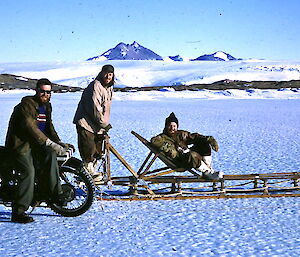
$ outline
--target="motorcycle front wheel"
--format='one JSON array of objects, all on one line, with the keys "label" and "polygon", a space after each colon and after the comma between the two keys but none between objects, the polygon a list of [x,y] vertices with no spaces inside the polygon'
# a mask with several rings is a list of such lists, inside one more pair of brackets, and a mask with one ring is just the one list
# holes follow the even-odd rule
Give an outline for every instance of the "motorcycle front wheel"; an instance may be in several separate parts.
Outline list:
[{"label": "motorcycle front wheel", "polygon": [[78,216],[86,212],[91,206],[94,200],[94,196],[95,188],[93,180],[89,173],[86,172],[82,167],[83,166],[77,167],[65,166],[60,168],[60,175],[62,190],[70,192],[65,204],[61,206],[57,204],[53,203],[49,203],[49,207],[55,212],[63,216],[69,217],[73,217]]}]

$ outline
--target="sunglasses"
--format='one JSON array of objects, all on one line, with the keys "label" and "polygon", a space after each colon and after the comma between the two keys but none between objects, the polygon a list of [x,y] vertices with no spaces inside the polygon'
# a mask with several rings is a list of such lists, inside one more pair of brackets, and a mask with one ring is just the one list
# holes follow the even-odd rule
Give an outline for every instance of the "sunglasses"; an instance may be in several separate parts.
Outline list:
[{"label": "sunglasses", "polygon": [[53,92],[51,90],[47,90],[39,89],[39,92],[42,94],[50,94]]}]

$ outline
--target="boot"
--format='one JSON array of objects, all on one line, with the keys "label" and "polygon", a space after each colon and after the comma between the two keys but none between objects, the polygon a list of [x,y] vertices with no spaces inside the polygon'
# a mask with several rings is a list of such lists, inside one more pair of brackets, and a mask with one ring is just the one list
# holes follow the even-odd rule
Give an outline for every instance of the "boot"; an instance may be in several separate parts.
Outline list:
[{"label": "boot", "polygon": [[99,182],[103,181],[103,177],[101,173],[94,173],[96,174],[92,175],[92,177],[94,181],[95,182]]},{"label": "boot", "polygon": [[83,167],[84,165],[85,170],[89,172],[88,173],[92,175],[93,173],[94,175],[94,167],[93,162],[84,162]]},{"label": "boot", "polygon": [[96,166],[97,168],[98,163],[94,161],[95,162],[90,162],[86,163],[85,161],[84,166],[84,167],[89,173],[92,177],[94,181],[95,182],[99,182],[103,180],[103,177],[101,173],[95,171]]},{"label": "boot", "polygon": [[16,213],[17,212],[12,212],[11,221],[13,222],[20,223],[24,224],[33,222],[35,220],[30,216],[28,215],[24,212],[20,214]]},{"label": "boot", "polygon": [[213,180],[221,180],[223,178],[224,174],[224,173],[220,171],[221,172],[212,170],[210,171],[203,172],[203,177],[204,179]]},{"label": "boot", "polygon": [[212,165],[212,157],[211,155],[209,156],[203,156],[201,163],[201,164],[198,169],[198,170],[202,172],[203,176],[203,178],[211,180],[219,180],[223,178],[224,173],[222,172],[217,171],[213,170]]}]

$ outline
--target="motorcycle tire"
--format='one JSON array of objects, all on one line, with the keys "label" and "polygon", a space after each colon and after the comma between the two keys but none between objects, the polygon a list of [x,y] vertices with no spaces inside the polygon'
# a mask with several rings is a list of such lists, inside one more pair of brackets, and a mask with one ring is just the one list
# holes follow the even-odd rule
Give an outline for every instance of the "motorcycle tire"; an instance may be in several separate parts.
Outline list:
[{"label": "motorcycle tire", "polygon": [[81,167],[76,168],[72,167],[61,167],[60,171],[60,175],[63,192],[67,190],[72,193],[70,195],[66,200],[66,205],[60,205],[53,203],[48,203],[49,207],[55,212],[63,216],[68,217],[73,217],[78,216],[86,212],[91,206],[94,200],[94,196],[95,188],[93,180],[89,173],[88,173]]}]

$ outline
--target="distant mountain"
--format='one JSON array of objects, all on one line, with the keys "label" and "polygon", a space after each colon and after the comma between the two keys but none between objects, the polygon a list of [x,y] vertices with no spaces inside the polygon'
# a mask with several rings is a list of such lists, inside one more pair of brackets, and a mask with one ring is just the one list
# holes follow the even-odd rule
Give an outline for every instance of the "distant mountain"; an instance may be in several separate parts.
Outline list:
[{"label": "distant mountain", "polygon": [[191,61],[225,61],[236,60],[238,59],[234,57],[229,54],[226,53],[221,51],[219,51],[209,55],[203,55],[198,57],[194,59],[191,59]]},{"label": "distant mountain", "polygon": [[183,58],[179,55],[175,55],[177,56],[169,56],[170,59],[174,61],[183,61]]},{"label": "distant mountain", "polygon": [[163,60],[163,58],[149,49],[146,48],[142,46],[135,41],[131,44],[126,44],[122,42],[100,55],[87,59],[87,61],[98,60],[151,60]]},{"label": "distant mountain", "polygon": [[[87,59],[87,61],[99,60],[103,61],[108,60],[164,60],[161,56],[157,54],[150,49],[146,48],[134,41],[132,44],[126,44],[122,42],[100,55]],[[234,57],[233,56],[222,51],[220,51],[210,54],[202,55],[194,59],[188,59],[191,61],[220,61],[241,60]],[[168,56],[165,60],[180,61],[187,61],[179,55],[173,56]]]}]

